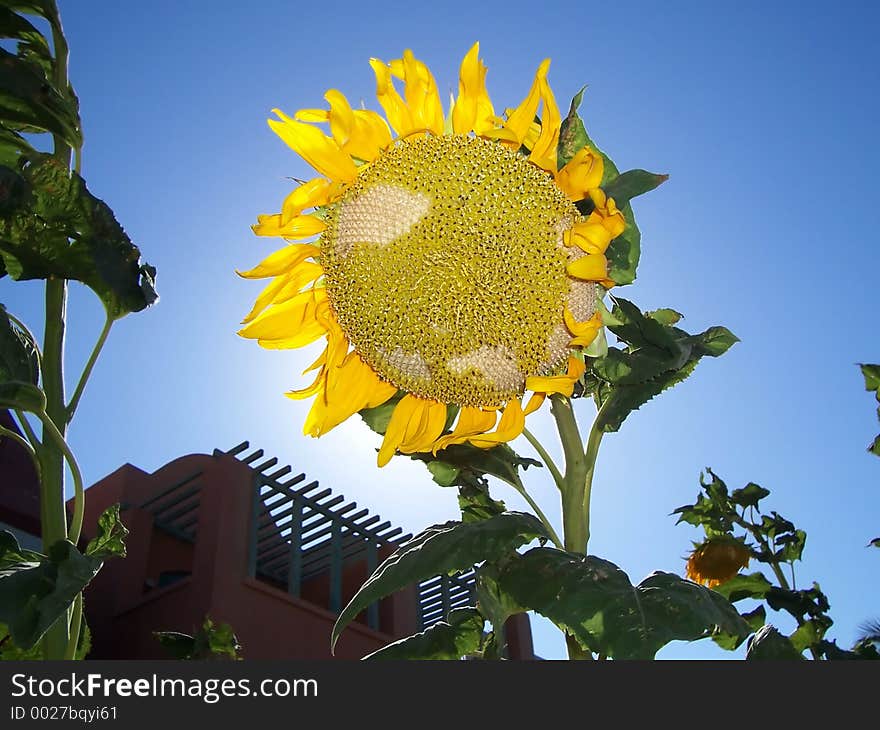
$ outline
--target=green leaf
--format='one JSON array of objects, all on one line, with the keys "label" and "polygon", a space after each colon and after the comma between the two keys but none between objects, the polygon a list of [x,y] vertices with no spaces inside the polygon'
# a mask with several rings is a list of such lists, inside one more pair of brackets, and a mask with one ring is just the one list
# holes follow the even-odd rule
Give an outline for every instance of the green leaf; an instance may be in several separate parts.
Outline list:
[{"label": "green leaf", "polygon": [[[33,155],[38,154],[21,134],[5,127],[0,119],[0,166],[4,167],[0,175],[0,215],[5,215],[10,197],[14,198],[16,194],[23,192],[23,179],[13,170],[18,166],[20,158],[24,155]],[[4,274],[0,260],[0,277]],[[22,186],[17,191],[15,186]]]},{"label": "green leaf", "polygon": [[153,634],[165,650],[170,654],[173,659],[180,660],[186,660],[192,658],[194,652],[195,640],[193,636],[181,632],[167,631],[154,631]]},{"label": "green leaf", "polygon": [[721,631],[744,636],[749,633],[748,626],[728,602],[716,593],[672,574],[656,572],[634,587],[624,572],[614,564],[593,556],[585,556],[549,548],[534,548],[501,568],[497,584],[518,604],[544,615],[576,638],[586,649],[619,659],[634,658],[652,658],[658,650],[673,640],[696,640]]},{"label": "green leaf", "polygon": [[467,484],[459,487],[458,503],[462,514],[462,521],[466,523],[484,520],[502,513],[506,511],[506,507],[503,501],[493,499],[489,493],[488,486],[477,484]]},{"label": "green leaf", "polygon": [[474,653],[479,649],[483,635],[484,617],[474,608],[462,608],[451,611],[445,622],[438,622],[422,632],[394,642],[365,657],[364,660],[383,659],[437,660],[457,660],[466,655]]},{"label": "green leaf", "polygon": [[545,529],[533,515],[516,512],[507,512],[481,521],[464,523],[450,522],[430,527],[400,547],[382,563],[358,591],[338,617],[332,633],[331,650],[335,645],[341,632],[359,613],[372,603],[409,585],[439,574],[447,574],[467,569],[479,562],[496,559],[535,539],[548,540]]},{"label": "green leaf", "polygon": [[749,483],[743,488],[734,490],[730,498],[733,503],[741,507],[750,507],[757,508],[760,501],[769,495],[770,491],[753,483]]},{"label": "green leaf", "polygon": [[0,408],[16,409],[39,414],[46,410],[46,398],[42,391],[31,383],[13,382],[0,383]]},{"label": "green leaf", "polygon": [[47,556],[21,551],[11,534],[6,532],[0,544],[0,622],[6,624],[14,644],[26,651],[33,647],[51,625],[66,612],[73,600],[91,580],[103,564],[100,559],[81,554],[72,543],[64,539],[52,545]]},{"label": "green leaf", "polygon": [[869,364],[861,363],[860,366],[865,382],[865,388],[867,391],[880,392],[880,364]]},{"label": "green leaf", "polygon": [[811,647],[815,648],[818,647],[824,638],[825,634],[833,623],[829,617],[821,616],[806,621],[797,628],[788,638],[794,648],[800,653]]},{"label": "green leaf", "polygon": [[608,263],[609,278],[621,286],[633,283],[636,278],[637,269],[640,259],[641,232],[635,220],[632,206],[628,203],[619,208],[624,218],[625,224],[625,231],[611,242],[605,253]]},{"label": "green leaf", "polygon": [[[452,445],[434,455],[430,453],[418,453],[410,455],[413,459],[425,462],[437,482],[438,473],[443,479],[442,486],[455,486],[474,485],[480,483],[486,475],[494,476],[504,481],[522,487],[518,469],[526,469],[531,466],[541,467],[541,462],[525,457],[520,457],[508,444],[500,444],[486,450],[466,443]],[[430,467],[438,462],[444,466]]]},{"label": "green leaf", "polygon": [[238,659],[241,647],[230,625],[225,623],[216,624],[207,616],[202,625],[193,636],[184,633],[172,631],[154,631],[153,635],[172,657],[179,660]]},{"label": "green leaf", "polygon": [[771,608],[778,611],[783,610],[799,620],[807,616],[814,617],[823,616],[831,608],[827,598],[815,581],[810,589],[800,590],[791,590],[775,587],[768,590],[765,599]]},{"label": "green leaf", "polygon": [[0,117],[7,127],[28,132],[40,131],[48,132],[61,138],[72,148],[79,148],[82,143],[79,117],[75,102],[68,89],[62,90],[55,88],[47,77],[45,64],[38,59],[18,56],[0,48]]},{"label": "green leaf", "polygon": [[747,598],[763,599],[774,586],[760,571],[749,574],[738,574],[713,589],[717,592],[727,598],[732,604]]},{"label": "green leaf", "polygon": [[604,381],[612,387],[594,387],[592,391],[600,410],[596,423],[605,432],[617,431],[628,415],[667,389],[685,380],[693,371],[701,358],[706,355],[719,356],[737,339],[724,327],[713,327],[696,336],[665,323],[681,316],[672,310],[657,310],[666,313],[654,317],[641,313],[636,305],[626,299],[614,297],[613,319],[617,322],[607,324],[607,328],[626,344],[626,350],[610,347],[604,357],[593,360],[588,376]]},{"label": "green leaf", "polygon": [[585,88],[584,86],[574,97],[571,102],[569,113],[561,123],[559,140],[557,150],[557,169],[564,167],[589,141],[584,125],[577,112],[582,100]]},{"label": "green leaf", "polygon": [[615,388],[608,399],[609,403],[606,408],[603,403],[603,409],[597,418],[598,427],[605,432],[614,432],[618,431],[627,417],[659,394],[683,381],[691,374],[698,364],[699,360],[690,360],[678,370],[669,371],[646,383]]},{"label": "green leaf", "polygon": [[627,204],[633,198],[653,190],[668,179],[669,175],[652,173],[639,169],[634,169],[620,174],[603,187],[607,196],[613,198],[619,208]]},{"label": "green leaf", "polygon": [[26,19],[6,7],[0,7],[0,37],[17,41],[17,56],[23,60],[32,62],[41,67],[43,73],[47,79],[52,77],[54,64],[48,42],[39,30]]},{"label": "green leaf", "polygon": [[140,262],[140,251],[130,240],[108,206],[89,192],[82,178],[49,155],[40,155],[28,161],[21,173],[30,191],[29,200],[13,212],[0,217],[0,255],[9,274],[16,280],[41,279],[56,277],[80,281],[90,287],[101,299],[109,316],[115,319],[143,309],[157,300],[154,286],[155,268]]},{"label": "green leaf", "polygon": [[767,624],[759,629],[749,641],[746,656],[746,660],[803,660],[802,656],[787,638],[781,634],[771,625]]},{"label": "green leaf", "polygon": [[10,319],[4,306],[0,303],[0,383],[6,383],[14,381],[30,384],[37,387],[39,380],[39,361],[38,348],[28,332],[22,329]]},{"label": "green leaf", "polygon": [[[865,381],[865,387],[867,391],[872,391],[876,393],[876,398],[880,403],[880,365],[874,364],[859,364]],[[867,449],[871,453],[880,456],[880,435],[878,435]],[[880,406],[878,406],[877,413],[879,419],[880,417]]]},{"label": "green leaf", "polygon": [[683,317],[684,315],[671,308],[662,308],[656,310],[645,312],[646,316],[651,318],[663,325],[670,326],[676,325]]},{"label": "green leaf", "polygon": [[726,328],[722,326],[713,326],[697,336],[698,340],[699,346],[703,354],[714,357],[720,356],[726,352],[736,343],[741,341],[734,335]]},{"label": "green leaf", "polygon": [[[742,618],[753,632],[758,630],[764,625],[766,618],[766,610],[763,605],[759,605],[757,608],[750,612],[741,613]],[[720,632],[712,637],[713,641],[721,648],[728,651],[732,651],[738,648],[742,643],[744,639],[741,635],[729,634],[724,632]]]},{"label": "green leaf", "polygon": [[98,534],[87,544],[86,555],[103,559],[111,557],[126,558],[126,547],[124,541],[129,532],[120,519],[120,504],[115,504],[105,510],[98,519]]},{"label": "green leaf", "polygon": [[486,564],[477,570],[476,589],[477,605],[481,613],[491,622],[496,636],[500,635],[507,619],[516,614],[522,613],[526,610],[499,586],[498,582],[499,568],[495,565]]}]

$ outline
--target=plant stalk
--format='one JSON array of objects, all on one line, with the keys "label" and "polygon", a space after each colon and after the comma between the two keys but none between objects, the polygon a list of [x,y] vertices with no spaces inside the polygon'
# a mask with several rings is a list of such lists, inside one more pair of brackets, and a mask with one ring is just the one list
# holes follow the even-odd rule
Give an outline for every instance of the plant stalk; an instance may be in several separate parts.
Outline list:
[{"label": "plant stalk", "polygon": [[[67,527],[64,495],[64,454],[57,441],[56,432],[63,442],[67,421],[64,395],[63,360],[67,297],[67,282],[63,279],[51,278],[46,281],[46,317],[43,352],[43,386],[47,401],[46,414],[43,424],[40,491],[43,551],[47,552],[54,543],[67,537]],[[68,644],[68,623],[64,615],[50,627],[44,638],[44,656],[48,659],[64,659]]]}]

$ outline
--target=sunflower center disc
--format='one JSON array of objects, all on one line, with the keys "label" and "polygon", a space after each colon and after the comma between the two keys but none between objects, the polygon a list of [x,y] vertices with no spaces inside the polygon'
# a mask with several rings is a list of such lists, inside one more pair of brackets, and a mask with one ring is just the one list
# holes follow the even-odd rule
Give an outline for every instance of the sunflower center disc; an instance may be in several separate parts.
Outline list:
[{"label": "sunflower center disc", "polygon": [[385,379],[411,393],[443,402],[474,406],[497,406],[523,393],[526,377],[555,371],[566,358],[570,336],[562,321],[566,303],[580,322],[595,312],[595,286],[570,279],[565,264],[578,253],[562,245],[562,232],[579,219],[578,211],[547,174],[498,143],[464,136],[423,136],[400,142],[361,172],[345,197],[328,210],[328,227],[321,239],[321,256],[329,299],[340,325],[357,352]]}]

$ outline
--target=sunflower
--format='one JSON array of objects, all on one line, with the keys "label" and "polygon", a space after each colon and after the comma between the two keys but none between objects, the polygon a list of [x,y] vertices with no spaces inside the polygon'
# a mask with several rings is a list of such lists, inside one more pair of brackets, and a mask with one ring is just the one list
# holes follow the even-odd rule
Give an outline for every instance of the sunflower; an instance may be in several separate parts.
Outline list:
[{"label": "sunflower", "polygon": [[704,584],[711,588],[720,585],[735,576],[739,570],[748,566],[750,559],[750,550],[741,540],[727,536],[719,536],[706,539],[703,543],[697,544],[687,561],[686,569],[688,579]]},{"label": "sunflower", "polygon": [[[381,467],[396,453],[436,452],[452,444],[468,443],[484,449],[514,439],[523,431],[525,416],[538,408],[549,393],[569,395],[585,370],[581,349],[591,343],[602,326],[598,306],[605,289],[612,286],[604,253],[612,239],[624,232],[624,218],[600,187],[604,158],[587,145],[562,166],[556,164],[562,118],[547,80],[549,59],[540,64],[527,96],[503,117],[497,116],[485,84],[486,70],[476,43],[461,64],[458,95],[446,117],[430,70],[409,51],[388,63],[371,59],[384,118],[374,111],[353,108],[337,89],[326,92],[327,109],[301,109],[291,117],[276,109],[268,125],[320,175],[299,185],[283,200],[280,213],[258,216],[255,234],[283,238],[289,243],[240,276],[270,279],[238,333],[268,349],[297,348],[326,337],[326,348],[308,370],[317,374],[310,386],[286,394],[292,398],[315,398],[304,427],[305,434],[320,436],[359,411],[384,404],[399,393],[377,458]],[[577,202],[587,201],[590,215],[581,215]],[[403,82],[402,97],[394,82]]]}]

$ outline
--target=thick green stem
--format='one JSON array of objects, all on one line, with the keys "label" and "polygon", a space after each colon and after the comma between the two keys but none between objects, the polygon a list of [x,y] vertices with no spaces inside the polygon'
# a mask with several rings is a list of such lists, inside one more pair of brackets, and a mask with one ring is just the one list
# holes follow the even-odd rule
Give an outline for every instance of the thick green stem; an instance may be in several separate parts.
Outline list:
[{"label": "thick green stem", "polygon": [[[63,442],[67,421],[64,395],[63,360],[67,294],[66,280],[51,278],[46,281],[46,317],[43,352],[43,386],[47,401],[46,416],[43,420],[43,431],[41,461],[42,466],[40,487],[43,547],[45,552],[56,542],[67,537],[64,491],[64,454],[56,436]],[[44,654],[47,659],[63,659],[68,645],[68,624],[66,618],[56,621],[46,634],[44,640]]]},{"label": "thick green stem", "polygon": [[69,423],[73,416],[92,371],[96,361],[105,343],[108,336],[114,320],[109,316],[107,316],[104,326],[85,366],[79,381],[67,407],[67,422]]},{"label": "thick green stem", "polygon": [[80,469],[72,452],[61,433],[46,414],[41,414],[46,434],[51,437],[56,447],[60,449],[70,469],[74,484],[74,511],[67,538],[75,544],[79,541],[84,515],[84,485]]},{"label": "thick green stem", "polygon": [[589,528],[586,522],[583,507],[584,488],[586,483],[587,467],[580,434],[570,399],[560,395],[552,395],[551,400],[551,412],[556,422],[565,458],[564,487],[562,491],[562,510],[565,550],[585,555],[589,537]]}]

